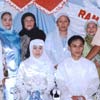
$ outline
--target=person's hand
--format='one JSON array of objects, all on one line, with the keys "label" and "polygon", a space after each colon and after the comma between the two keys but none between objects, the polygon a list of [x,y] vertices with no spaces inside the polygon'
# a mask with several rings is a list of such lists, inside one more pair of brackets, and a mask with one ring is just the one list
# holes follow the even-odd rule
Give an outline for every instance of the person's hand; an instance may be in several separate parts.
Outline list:
[{"label": "person's hand", "polygon": [[78,100],[79,96],[72,96],[72,100]]},{"label": "person's hand", "polygon": [[[72,100],[82,100],[86,100],[84,96],[72,96]],[[81,98],[82,99],[80,99],[80,98]]]}]

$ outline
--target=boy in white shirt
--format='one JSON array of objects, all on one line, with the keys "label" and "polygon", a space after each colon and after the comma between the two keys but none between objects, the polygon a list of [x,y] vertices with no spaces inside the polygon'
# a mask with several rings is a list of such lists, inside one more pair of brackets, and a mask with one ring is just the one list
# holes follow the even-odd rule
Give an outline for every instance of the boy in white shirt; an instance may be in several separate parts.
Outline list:
[{"label": "boy in white shirt", "polygon": [[61,100],[93,100],[92,96],[95,92],[96,93],[99,83],[99,79],[96,67],[94,63],[83,57],[82,58],[82,54],[84,46],[84,40],[81,36],[77,35],[73,36],[68,40],[69,51],[70,50],[71,52],[71,57],[65,59],[62,63],[58,65],[58,68],[56,73],[56,77],[58,88],[60,89],[61,93]]}]

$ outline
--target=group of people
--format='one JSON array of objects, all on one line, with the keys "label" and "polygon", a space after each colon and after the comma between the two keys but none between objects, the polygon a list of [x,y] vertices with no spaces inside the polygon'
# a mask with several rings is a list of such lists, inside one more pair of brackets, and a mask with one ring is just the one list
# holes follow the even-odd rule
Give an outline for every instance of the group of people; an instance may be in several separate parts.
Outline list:
[{"label": "group of people", "polygon": [[[68,16],[64,13],[59,14],[55,20],[56,26],[56,30],[48,34],[46,34],[36,26],[36,19],[33,13],[28,12],[24,14],[23,15],[21,19],[22,29],[19,33],[19,35],[13,28],[12,15],[8,12],[4,12],[1,16],[2,28],[0,28],[0,57],[1,61],[0,66],[0,90],[2,86],[3,87],[2,91],[4,95],[3,94],[2,100],[93,100],[93,95],[97,93],[99,85],[99,67],[100,63],[99,56],[100,47],[99,46],[95,44],[92,46],[91,43],[95,36],[98,32],[98,27],[97,22],[93,21],[87,22],[85,30],[86,30],[86,34],[85,38],[78,34],[73,33],[69,28],[70,24],[70,20]],[[96,51],[95,55],[92,55],[91,51],[92,47],[99,51]],[[89,61],[92,59],[93,57],[93,61]],[[98,68],[98,73],[97,71]]]}]

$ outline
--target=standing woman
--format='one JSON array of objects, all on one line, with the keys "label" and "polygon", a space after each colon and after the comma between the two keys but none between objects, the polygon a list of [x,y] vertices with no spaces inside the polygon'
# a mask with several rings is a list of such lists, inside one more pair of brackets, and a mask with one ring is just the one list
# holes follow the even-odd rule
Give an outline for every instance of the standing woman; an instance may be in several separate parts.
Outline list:
[{"label": "standing woman", "polygon": [[72,33],[70,29],[69,30],[70,21],[69,17],[65,14],[67,13],[61,13],[59,14],[58,15],[56,19],[55,18],[56,24],[56,29],[52,32],[47,35],[46,42],[45,41],[46,50],[50,58],[51,58],[54,65],[55,66],[57,66],[60,62],[64,61],[63,60],[66,56],[69,57],[70,55],[70,51],[68,49],[67,42],[70,36],[71,38],[72,34]]},{"label": "standing woman", "polygon": [[10,89],[14,86],[15,80],[15,79],[17,72],[20,61],[20,39],[17,33],[13,30],[12,23],[12,16],[10,12],[4,12],[1,16],[2,28],[0,28],[0,38],[2,46],[3,51],[2,55],[3,59],[2,57],[3,61],[2,60],[3,65],[4,73],[4,78],[6,78],[4,86],[5,86],[5,97],[7,97],[3,99],[8,100],[13,100],[13,96],[10,91],[12,90]]},{"label": "standing woman", "polygon": [[36,34],[34,38],[30,43],[29,49],[30,51],[30,57],[27,59],[21,62],[18,72],[17,77],[16,86],[18,91],[15,93],[19,93],[19,98],[18,96],[15,96],[15,100],[16,98],[17,97],[18,100],[51,100],[50,94],[50,90],[54,87],[54,68],[52,64],[45,51],[44,42],[45,36],[46,35],[40,32],[36,37]]},{"label": "standing woman", "polygon": [[[86,32],[85,43],[83,53],[83,55],[85,58],[93,47],[93,45],[91,43],[94,37],[97,33],[98,27],[98,23],[94,20],[89,20],[86,25]],[[96,56],[91,59],[95,64],[98,71],[99,76],[100,78],[100,54],[99,52]]]},{"label": "standing woman", "polygon": [[37,32],[42,30],[39,30],[37,26],[36,25],[36,19],[34,15],[35,14],[33,14],[29,12],[28,12],[24,14],[23,15],[21,19],[22,27],[22,29],[19,34],[21,38],[21,48],[22,54],[21,52],[22,56],[22,60],[24,60],[30,56],[29,51],[29,44],[32,39],[33,38],[35,33],[39,33]]}]

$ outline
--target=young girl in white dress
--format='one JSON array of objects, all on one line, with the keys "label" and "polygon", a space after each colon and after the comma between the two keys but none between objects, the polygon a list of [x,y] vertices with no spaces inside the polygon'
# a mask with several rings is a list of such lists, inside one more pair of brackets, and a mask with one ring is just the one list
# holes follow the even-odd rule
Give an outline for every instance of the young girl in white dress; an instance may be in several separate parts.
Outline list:
[{"label": "young girl in white dress", "polygon": [[21,62],[18,72],[17,78],[16,89],[17,89],[17,93],[20,93],[14,98],[18,97],[21,98],[17,100],[42,100],[40,99],[45,100],[51,100],[50,93],[51,90],[54,86],[54,68],[50,60],[46,54],[44,44],[44,40],[42,39],[33,39],[30,43],[29,50],[30,48],[30,57],[27,59]]}]

